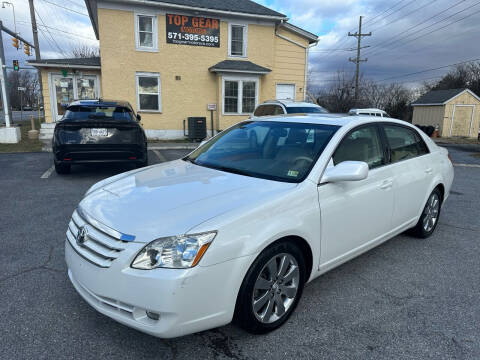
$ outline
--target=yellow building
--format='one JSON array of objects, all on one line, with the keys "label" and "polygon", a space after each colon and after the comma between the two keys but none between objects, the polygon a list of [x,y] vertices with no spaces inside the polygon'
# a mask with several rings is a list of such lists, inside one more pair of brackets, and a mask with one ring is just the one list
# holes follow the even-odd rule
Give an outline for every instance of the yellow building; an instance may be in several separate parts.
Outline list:
[{"label": "yellow building", "polygon": [[[288,23],[286,16],[249,0],[224,1],[194,0],[147,1],[127,0],[103,1],[85,0],[93,27],[100,44],[101,59],[64,59],[32,61],[32,65],[42,69],[46,121],[52,123],[61,118],[62,104],[77,98],[86,98],[90,96],[129,101],[142,117],[142,123],[149,138],[160,139],[180,138],[184,136],[184,122],[189,117],[207,117],[207,127],[211,128],[211,108],[217,108],[213,113],[213,126],[215,131],[221,130],[249,117],[258,103],[269,99],[288,98],[304,100],[309,47],[319,42],[317,36]],[[83,85],[89,89],[82,92]]]},{"label": "yellow building", "polygon": [[414,110],[412,123],[416,125],[430,125],[439,128],[439,135],[443,137],[458,136],[476,138],[479,136],[480,119],[480,98],[474,93],[467,89],[448,89],[431,91],[412,103]]}]

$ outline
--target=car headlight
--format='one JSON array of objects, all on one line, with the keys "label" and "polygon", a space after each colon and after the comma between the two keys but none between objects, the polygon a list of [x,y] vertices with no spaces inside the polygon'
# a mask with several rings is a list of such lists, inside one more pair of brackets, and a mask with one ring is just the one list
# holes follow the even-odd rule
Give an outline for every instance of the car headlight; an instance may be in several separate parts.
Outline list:
[{"label": "car headlight", "polygon": [[131,268],[140,269],[146,270],[158,268],[176,268],[176,269],[193,267],[197,265],[216,235],[216,232],[210,232],[201,234],[174,236],[162,238],[155,240],[144,247],[138,254],[132,263]]}]

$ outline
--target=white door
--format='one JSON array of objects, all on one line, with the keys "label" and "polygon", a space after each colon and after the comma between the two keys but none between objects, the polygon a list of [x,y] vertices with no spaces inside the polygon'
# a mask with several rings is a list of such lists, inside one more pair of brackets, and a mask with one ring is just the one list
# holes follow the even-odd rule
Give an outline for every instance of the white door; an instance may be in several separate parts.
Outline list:
[{"label": "white door", "polygon": [[295,100],[295,84],[277,84],[276,87],[276,99],[280,100],[285,99],[290,99]]},{"label": "white door", "polygon": [[332,158],[335,165],[349,160],[366,162],[369,166],[369,173],[366,179],[359,181],[349,181],[323,184],[318,187],[319,199],[321,211],[321,268],[330,268],[350,257],[357,252],[375,243],[391,230],[392,213],[394,205],[393,180],[391,168],[385,165],[385,156],[377,125],[367,125],[354,130],[343,139]]}]

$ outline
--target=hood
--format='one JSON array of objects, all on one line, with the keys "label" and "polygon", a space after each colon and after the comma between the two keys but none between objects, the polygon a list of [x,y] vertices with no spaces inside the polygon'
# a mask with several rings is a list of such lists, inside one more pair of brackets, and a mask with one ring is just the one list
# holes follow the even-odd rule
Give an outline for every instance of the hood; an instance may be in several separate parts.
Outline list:
[{"label": "hood", "polygon": [[178,160],[150,167],[123,177],[116,181],[107,183],[88,194],[80,203],[82,210],[95,219],[112,228],[123,233],[134,235],[137,242],[150,242],[159,237],[180,235],[205,221],[239,207],[253,205],[258,201],[264,201],[296,186],[296,184],[278,182],[239,175],[198,166],[181,160]]}]

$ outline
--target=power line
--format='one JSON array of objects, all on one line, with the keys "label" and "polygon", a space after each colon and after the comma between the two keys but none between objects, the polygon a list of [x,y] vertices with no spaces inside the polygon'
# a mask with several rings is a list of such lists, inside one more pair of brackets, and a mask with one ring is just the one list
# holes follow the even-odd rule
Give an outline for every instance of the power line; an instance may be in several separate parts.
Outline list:
[{"label": "power line", "polygon": [[[96,39],[89,37],[80,35],[75,33],[69,32],[68,31],[53,27],[44,25],[39,25],[42,27],[47,28],[51,30],[74,36],[79,38],[83,38],[89,40],[96,40]],[[19,23],[29,24],[28,22],[24,21],[16,21]]]},{"label": "power line", "polygon": [[77,11],[56,3],[52,2],[48,0],[41,0],[52,5],[56,6],[65,10],[70,11],[74,13],[88,17],[89,17],[89,15],[85,13]]},{"label": "power line", "polygon": [[432,4],[439,0],[433,0],[428,3],[421,6],[407,13],[393,21],[379,26],[373,29],[370,30],[375,31],[388,25],[389,26],[405,18],[411,14],[420,10]]},{"label": "power line", "polygon": [[384,20],[390,16],[406,7],[412,3],[419,0],[411,0],[406,4],[398,9],[397,9],[389,14],[383,17],[383,19],[379,19],[371,24],[370,25],[370,26],[375,23],[376,23],[381,20]]},{"label": "power line", "polygon": [[[415,26],[411,27],[405,31],[398,33],[392,37],[389,38],[377,44],[372,45],[371,47],[378,47],[386,43],[392,43],[394,39],[400,36],[400,38],[407,37],[411,35],[406,35],[404,34],[410,32],[415,29],[419,26],[438,16],[468,0],[462,0],[451,6],[422,21],[416,24]],[[368,53],[369,51],[372,52],[372,49],[366,52]],[[376,51],[374,50],[373,50],[374,53]]]},{"label": "power line", "polygon": [[[367,20],[365,23],[365,25],[370,23],[371,22],[375,19],[387,12],[391,10],[406,0],[402,0],[397,3],[389,8],[378,14],[372,18]],[[350,31],[354,31],[356,29],[354,29]]]},{"label": "power line", "polygon": [[[34,11],[38,16],[41,22],[46,29],[46,30],[50,36],[53,42],[56,46],[57,48],[63,56],[66,56],[64,52],[58,44],[54,38],[51,34],[49,30],[46,26],[42,18],[37,10],[35,9]],[[43,29],[40,29],[42,32],[43,34]]]},{"label": "power line", "polygon": [[[411,42],[428,35],[435,32],[439,31],[447,27],[456,23],[479,13],[480,11],[477,11],[466,16],[462,18],[456,20],[446,25],[428,32],[424,34],[418,36],[412,39],[408,40],[402,44],[398,45],[395,42],[396,48],[402,47]],[[472,8],[480,4],[480,1],[470,6],[447,17],[421,29],[416,32],[417,33],[424,30],[429,28],[435,25],[451,18],[456,15]],[[379,54],[389,50],[385,48],[376,52],[372,52],[375,54]],[[399,39],[405,39],[415,34],[410,34]]]},{"label": "power line", "polygon": [[480,58],[475,58],[477,59],[472,59],[456,63],[438,67],[424,70],[416,72],[390,77],[383,79],[377,81],[384,81],[407,76],[415,75],[428,72],[442,69],[450,67],[464,64],[476,61],[480,61]]}]

